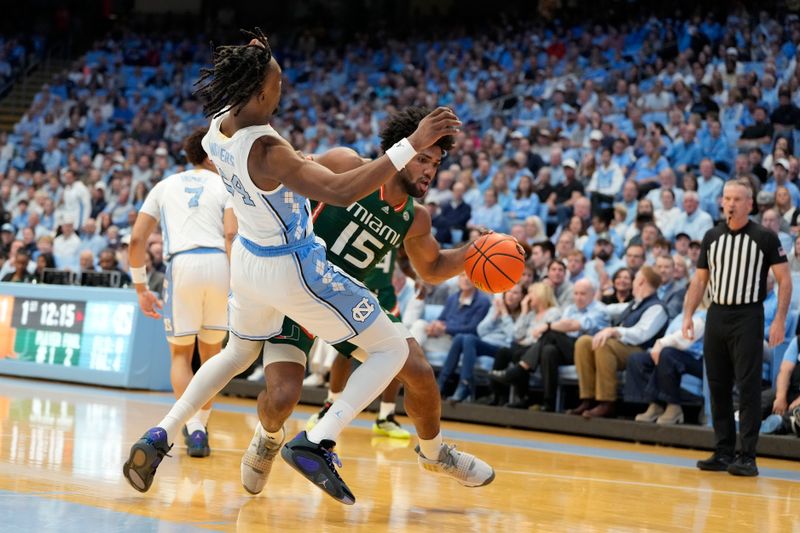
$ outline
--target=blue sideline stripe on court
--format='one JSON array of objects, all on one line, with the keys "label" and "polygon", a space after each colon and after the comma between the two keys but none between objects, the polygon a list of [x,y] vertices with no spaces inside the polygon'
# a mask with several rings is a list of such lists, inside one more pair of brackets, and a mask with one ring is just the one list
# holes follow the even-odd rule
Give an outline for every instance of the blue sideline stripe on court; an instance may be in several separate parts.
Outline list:
[{"label": "blue sideline stripe on court", "polygon": [[[533,438],[527,439],[489,435],[469,432],[448,430],[444,434],[446,438],[492,445],[500,445],[548,452],[607,459],[640,462],[695,469],[697,459],[704,458],[708,451],[697,450],[697,458],[691,459],[653,453],[600,448],[590,446],[549,442]],[[99,389],[88,386],[46,382],[36,382],[39,388],[54,390],[66,390],[75,393],[122,398],[132,401],[170,405],[174,403],[174,399],[166,395],[151,395],[122,390]],[[800,481],[800,472],[789,470],[759,467],[760,477],[796,481]],[[221,404],[216,404],[214,410],[224,412],[256,415],[255,407]],[[350,425],[357,428],[369,430],[372,426],[372,421],[355,419]],[[19,386],[18,380],[0,378],[0,385]],[[307,418],[306,414],[293,413],[289,419],[304,422]],[[30,394],[31,388],[20,387]],[[414,427],[409,427],[410,432],[414,433]]]},{"label": "blue sideline stripe on court", "polygon": [[125,530],[160,533],[208,532],[208,529],[196,527],[192,524],[183,522],[174,522],[76,503],[42,496],[47,493],[24,493],[0,490],[0,514],[3,518],[3,527],[11,531],[52,531],[84,533],[88,530],[97,531],[118,531]]}]

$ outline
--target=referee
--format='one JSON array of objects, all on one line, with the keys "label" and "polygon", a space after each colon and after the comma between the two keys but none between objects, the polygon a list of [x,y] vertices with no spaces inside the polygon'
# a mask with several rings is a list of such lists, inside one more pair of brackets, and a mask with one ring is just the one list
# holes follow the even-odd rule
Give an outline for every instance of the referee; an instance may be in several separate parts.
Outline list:
[{"label": "referee", "polygon": [[[791,276],[786,255],[776,234],[749,219],[753,200],[753,193],[749,181],[736,179],[726,183],[723,190],[722,206],[726,221],[707,231],[703,239],[696,272],[686,296],[684,306],[683,334],[688,340],[694,337],[692,317],[710,281],[712,304],[708,311],[704,339],[704,356],[710,392],[712,418],[715,435],[715,451],[712,456],[697,463],[699,470],[725,471],[738,476],[758,476],[755,457],[760,423],[760,402],[763,348],[764,312],[762,304],[765,298],[768,272],[770,267],[778,284],[778,309],[769,331],[769,346],[775,346],[784,341],[785,321],[791,295]],[[740,391],[740,417],[741,453],[734,458],[736,436],[732,392],[734,381]]]}]

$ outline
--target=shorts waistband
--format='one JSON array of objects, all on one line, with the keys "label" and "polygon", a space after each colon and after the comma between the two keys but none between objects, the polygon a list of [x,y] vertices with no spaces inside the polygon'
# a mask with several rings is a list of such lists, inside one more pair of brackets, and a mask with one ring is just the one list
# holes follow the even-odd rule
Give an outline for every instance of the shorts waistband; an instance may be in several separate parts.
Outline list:
[{"label": "shorts waistband", "polygon": [[297,251],[310,246],[315,242],[313,235],[291,243],[273,246],[262,246],[253,242],[239,234],[237,238],[245,248],[254,255],[261,257],[273,257],[289,255]]},{"label": "shorts waistband", "polygon": [[712,302],[708,309],[715,309],[723,311],[744,311],[748,310],[759,309],[763,310],[763,303],[735,304],[718,304]]},{"label": "shorts waistband", "polygon": [[167,260],[168,262],[178,255],[199,254],[213,254],[226,253],[226,251],[222,249],[211,247],[199,247],[181,251],[171,254]]}]

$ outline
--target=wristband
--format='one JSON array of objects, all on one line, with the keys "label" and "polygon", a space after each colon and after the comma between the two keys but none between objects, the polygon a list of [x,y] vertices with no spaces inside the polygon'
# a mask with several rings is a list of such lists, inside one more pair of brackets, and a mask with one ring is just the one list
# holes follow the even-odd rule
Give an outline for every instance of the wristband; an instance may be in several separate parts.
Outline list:
[{"label": "wristband", "polygon": [[132,282],[135,284],[147,284],[147,275],[145,266],[139,267],[135,267],[131,266],[130,271]]},{"label": "wristband", "polygon": [[407,138],[403,138],[385,152],[386,154],[398,171],[400,171],[405,167],[407,163],[411,161],[417,153],[410,143]]}]

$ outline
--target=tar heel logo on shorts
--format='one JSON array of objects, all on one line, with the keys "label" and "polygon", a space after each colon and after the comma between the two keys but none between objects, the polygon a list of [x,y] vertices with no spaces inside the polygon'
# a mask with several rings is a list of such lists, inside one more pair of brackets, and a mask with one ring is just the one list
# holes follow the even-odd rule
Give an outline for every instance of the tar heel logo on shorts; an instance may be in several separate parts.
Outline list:
[{"label": "tar heel logo on shorts", "polygon": [[363,298],[352,310],[352,315],[355,321],[363,323],[373,312],[376,307],[371,304],[367,298]]}]

